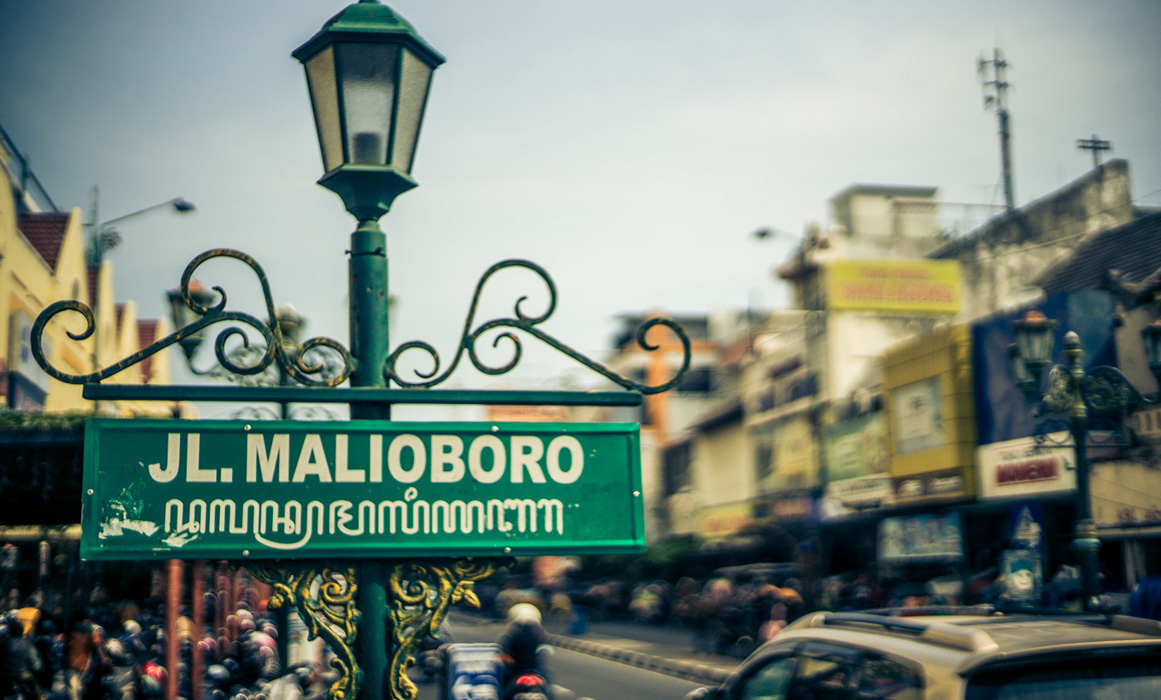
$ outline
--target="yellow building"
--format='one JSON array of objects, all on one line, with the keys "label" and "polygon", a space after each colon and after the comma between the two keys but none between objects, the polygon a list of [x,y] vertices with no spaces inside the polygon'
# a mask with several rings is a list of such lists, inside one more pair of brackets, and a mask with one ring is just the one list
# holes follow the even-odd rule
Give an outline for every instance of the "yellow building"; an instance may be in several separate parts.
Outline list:
[{"label": "yellow building", "polygon": [[[85,332],[85,320],[79,313],[62,312],[47,326],[42,347],[51,365],[67,374],[82,375],[110,365],[134,353],[172,330],[167,320],[138,320],[133,302],[116,305],[111,264],[107,260],[98,268],[87,265],[84,226],[79,208],[60,212],[43,191],[5,132],[0,139],[0,162],[7,186],[0,188],[0,394],[6,407],[27,411],[99,411],[116,415],[171,415],[170,405],[162,402],[103,402],[99,407],[83,398],[81,385],[62,382],[45,374],[32,356],[31,329],[38,315],[56,301],[76,300],[94,309],[97,332],[81,341],[70,336]],[[118,383],[171,384],[168,349],[106,380]]]}]

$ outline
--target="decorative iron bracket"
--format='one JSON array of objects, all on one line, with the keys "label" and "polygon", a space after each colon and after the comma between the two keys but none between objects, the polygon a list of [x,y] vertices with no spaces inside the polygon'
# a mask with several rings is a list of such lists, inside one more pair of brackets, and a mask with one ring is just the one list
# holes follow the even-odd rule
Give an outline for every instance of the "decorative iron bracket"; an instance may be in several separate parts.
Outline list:
[{"label": "decorative iron bracket", "polygon": [[1087,410],[1100,414],[1119,413],[1123,416],[1144,407],[1157,406],[1161,401],[1147,397],[1134,387],[1130,380],[1117,368],[1105,365],[1094,367],[1086,372],[1078,379],[1073,370],[1062,365],[1054,365],[1049,373],[1048,390],[1041,398],[1036,411],[1037,415],[1068,413],[1082,406]]},{"label": "decorative iron bracket", "polygon": [[[667,317],[653,317],[642,323],[636,335],[637,343],[646,351],[654,351],[661,347],[646,340],[647,332],[656,325],[665,326],[674,332],[683,349],[683,360],[680,370],[668,381],[659,385],[649,385],[634,381],[589,358],[544,332],[538,327],[552,315],[556,306],[556,288],[550,276],[542,267],[528,260],[510,259],[495,264],[486,271],[477,284],[458,347],[449,368],[440,374],[440,356],[431,344],[421,341],[412,341],[402,344],[386,359],[383,376],[405,387],[432,387],[444,382],[451,376],[465,353],[478,371],[490,375],[500,375],[511,371],[521,360],[523,349],[519,337],[507,330],[496,336],[491,344],[495,347],[505,340],[512,344],[512,358],[497,367],[484,363],[477,352],[477,344],[483,335],[494,329],[509,328],[522,331],[621,386],[645,394],[661,393],[678,385],[688,370],[691,358],[691,345],[688,337],[679,324]],[[546,285],[549,297],[545,311],[539,315],[527,315],[521,307],[528,297],[524,296],[517,300],[512,317],[494,319],[473,327],[475,317],[483,289],[491,276],[508,268],[524,268],[536,274]],[[433,366],[429,372],[415,371],[422,381],[408,381],[399,375],[395,367],[400,356],[412,349],[422,350],[431,358]]]},{"label": "decorative iron bracket", "polygon": [[[274,592],[268,603],[270,609],[293,606],[308,629],[308,639],[322,638],[335,655],[331,663],[339,672],[339,678],[330,686],[329,697],[333,700],[352,700],[357,697],[361,676],[354,652],[360,614],[355,605],[357,586],[354,566],[330,567],[318,562],[267,562],[251,561],[245,563],[246,567],[255,578],[273,586]],[[319,582],[317,597],[311,593],[315,581]]]},{"label": "decorative iron bracket", "polygon": [[[275,306],[266,274],[254,258],[237,250],[218,248],[199,254],[187,266],[180,280],[181,301],[200,318],[114,364],[87,374],[70,374],[52,365],[42,350],[46,327],[60,314],[74,311],[84,319],[86,326],[80,333],[68,332],[70,338],[80,341],[89,338],[97,328],[92,308],[77,300],[59,301],[48,306],[35,320],[31,334],[32,352],[39,366],[50,376],[70,384],[94,384],[112,376],[173,345],[198,334],[215,323],[234,322],[260,333],[266,348],[252,347],[250,338],[240,325],[229,326],[216,336],[214,344],[217,362],[227,372],[242,377],[263,373],[276,363],[289,380],[311,387],[335,387],[349,379],[356,361],[348,349],[336,340],[325,337],[311,338],[296,348],[287,344],[276,320]],[[661,346],[645,338],[654,326],[665,326],[674,334],[683,353],[680,368],[669,380],[656,386],[637,382],[588,357],[543,331],[540,327],[554,312],[557,300],[555,284],[545,270],[531,261],[512,259],[495,264],[486,271],[477,284],[458,347],[449,368],[440,373],[440,357],[434,347],[423,341],[407,341],[389,355],[382,370],[385,377],[403,387],[428,389],[449,379],[465,354],[479,371],[489,375],[501,375],[513,370],[522,358],[523,349],[520,338],[512,332],[520,330],[622,387],[643,394],[661,393],[678,385],[690,367],[691,343],[683,328],[671,318],[659,316],[648,319],[637,329],[636,343],[646,351],[657,351]],[[251,267],[261,284],[268,321],[242,311],[227,311],[227,293],[219,286],[211,287],[220,297],[215,305],[203,305],[194,299],[190,289],[194,273],[205,262],[217,258],[233,258]],[[549,298],[546,310],[538,316],[524,313],[525,295],[516,301],[513,315],[474,325],[481,294],[490,277],[507,268],[523,268],[537,275],[547,288]],[[477,344],[488,331],[507,328],[493,338],[493,348],[506,340],[512,349],[511,360],[497,366],[487,364],[478,355]],[[418,382],[401,377],[396,367],[399,357],[410,350],[421,350],[432,359],[431,371],[415,371]],[[226,344],[232,338],[238,338],[242,345],[227,353]],[[194,369],[196,374],[205,374],[216,370]]]},{"label": "decorative iron bracket", "polygon": [[415,700],[419,691],[406,673],[415,663],[420,644],[429,635],[438,638],[439,628],[446,617],[451,605],[463,603],[467,608],[478,609],[481,603],[474,590],[474,583],[490,576],[501,566],[510,562],[504,561],[462,559],[448,562],[425,561],[396,564],[389,576],[388,599],[394,652],[390,661],[389,671],[393,697],[409,700]]},{"label": "decorative iron bracket", "polygon": [[[190,262],[183,273],[180,290],[183,303],[201,318],[112,365],[84,375],[69,374],[53,367],[43,353],[43,337],[46,326],[59,314],[68,310],[79,313],[87,324],[81,333],[68,332],[69,337],[78,341],[88,339],[97,328],[92,308],[77,300],[59,301],[48,306],[35,320],[31,333],[32,352],[37,362],[46,373],[63,382],[77,384],[100,382],[181,341],[197,334],[212,324],[230,321],[245,324],[262,335],[266,348],[251,365],[237,364],[226,350],[226,342],[233,337],[239,337],[244,348],[249,348],[250,340],[240,326],[232,326],[219,333],[215,341],[215,353],[219,364],[229,372],[242,376],[259,374],[276,362],[287,376],[304,385],[330,387],[337,386],[348,378],[353,368],[353,359],[348,350],[337,341],[324,337],[309,339],[296,349],[288,347],[276,320],[275,307],[265,272],[251,256],[236,250],[222,248],[204,252]],[[212,287],[221,298],[215,306],[202,306],[191,297],[190,286],[195,270],[206,261],[220,257],[234,258],[249,266],[259,278],[270,322],[265,322],[250,314],[226,310],[227,296],[221,286]],[[307,362],[308,354],[325,351],[333,353],[342,359],[342,369],[332,376],[321,376],[332,364],[317,361]]]}]

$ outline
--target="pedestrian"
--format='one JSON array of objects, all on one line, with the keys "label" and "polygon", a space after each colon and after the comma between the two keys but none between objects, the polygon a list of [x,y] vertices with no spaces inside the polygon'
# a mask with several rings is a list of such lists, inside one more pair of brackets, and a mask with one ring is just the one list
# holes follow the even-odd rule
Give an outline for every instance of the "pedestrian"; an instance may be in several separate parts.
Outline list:
[{"label": "pedestrian", "polygon": [[67,641],[65,653],[65,663],[66,685],[69,700],[82,700],[85,688],[96,674],[97,659],[94,624],[88,619],[84,619],[76,624]]},{"label": "pedestrian", "polygon": [[[32,638],[39,616],[39,610],[26,608],[18,613],[19,617],[9,616],[7,625],[9,630],[6,660],[6,670],[5,675],[12,684],[13,692],[27,700],[43,700],[44,694],[35,676],[42,670],[42,662]],[[26,610],[34,610],[34,614],[27,613]]]}]

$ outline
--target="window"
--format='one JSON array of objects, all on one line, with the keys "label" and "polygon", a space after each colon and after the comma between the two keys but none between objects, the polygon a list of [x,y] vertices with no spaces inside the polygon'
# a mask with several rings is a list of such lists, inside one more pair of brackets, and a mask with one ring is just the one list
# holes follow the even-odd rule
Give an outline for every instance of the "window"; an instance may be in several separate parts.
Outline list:
[{"label": "window", "polygon": [[918,671],[893,660],[877,656],[868,656],[862,659],[855,681],[858,691],[858,700],[921,700],[923,687],[922,674]]},{"label": "window", "polygon": [[787,696],[787,689],[794,670],[794,657],[784,656],[770,661],[745,680],[739,695],[739,700],[784,700]]},{"label": "window", "polygon": [[683,488],[690,485],[689,469],[691,460],[691,446],[688,442],[669,447],[665,451],[663,457],[663,472],[665,495],[673,495]]},{"label": "window", "polygon": [[1161,658],[1156,654],[1134,657],[1121,650],[1084,658],[1061,658],[1038,666],[1005,668],[980,672],[969,678],[966,696],[969,700],[1085,700],[1111,698],[1132,700],[1161,697]]}]

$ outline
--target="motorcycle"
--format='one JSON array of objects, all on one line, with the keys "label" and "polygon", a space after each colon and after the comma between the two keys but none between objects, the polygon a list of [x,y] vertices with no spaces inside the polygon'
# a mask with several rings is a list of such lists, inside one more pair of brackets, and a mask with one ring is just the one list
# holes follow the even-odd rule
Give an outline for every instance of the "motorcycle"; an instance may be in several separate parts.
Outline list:
[{"label": "motorcycle", "polygon": [[541,672],[534,670],[528,670],[518,674],[506,684],[501,700],[550,700],[547,680]]}]

